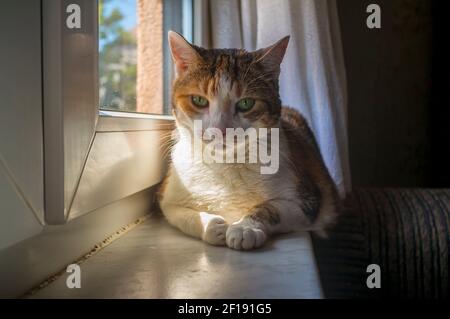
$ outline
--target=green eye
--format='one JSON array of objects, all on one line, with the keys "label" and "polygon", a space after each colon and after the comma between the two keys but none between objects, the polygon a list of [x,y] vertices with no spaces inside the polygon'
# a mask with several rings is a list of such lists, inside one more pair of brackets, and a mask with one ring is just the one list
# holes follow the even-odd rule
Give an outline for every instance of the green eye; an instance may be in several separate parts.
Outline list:
[{"label": "green eye", "polygon": [[255,104],[255,100],[250,98],[245,98],[243,99],[242,99],[238,102],[237,102],[236,106],[238,110],[238,111],[243,112],[249,111]]},{"label": "green eye", "polygon": [[192,102],[195,106],[200,107],[204,107],[208,106],[208,100],[206,98],[199,96],[192,96]]}]

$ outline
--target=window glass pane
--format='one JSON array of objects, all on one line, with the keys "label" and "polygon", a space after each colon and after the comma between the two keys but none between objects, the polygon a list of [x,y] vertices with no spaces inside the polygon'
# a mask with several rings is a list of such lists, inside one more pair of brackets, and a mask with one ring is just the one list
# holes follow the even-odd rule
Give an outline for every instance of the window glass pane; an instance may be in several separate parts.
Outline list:
[{"label": "window glass pane", "polygon": [[173,30],[185,34],[189,39],[192,32],[192,0],[99,0],[99,101],[101,109],[132,112],[153,113],[160,114],[169,112],[169,94],[172,72],[172,65],[166,39],[168,30]]},{"label": "window glass pane", "polygon": [[99,67],[100,107],[108,109],[128,111],[137,111],[136,89],[137,77],[137,9],[135,0],[99,0]]}]

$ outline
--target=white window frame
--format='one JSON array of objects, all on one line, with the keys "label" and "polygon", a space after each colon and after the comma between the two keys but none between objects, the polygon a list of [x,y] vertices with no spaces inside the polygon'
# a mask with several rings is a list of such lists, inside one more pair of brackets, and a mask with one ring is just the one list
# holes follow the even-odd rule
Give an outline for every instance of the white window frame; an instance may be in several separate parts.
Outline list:
[{"label": "white window frame", "polygon": [[[100,135],[104,145],[105,138],[112,143],[117,143],[118,137],[135,139],[141,144],[147,138],[149,143],[159,142],[158,137],[161,132],[170,132],[174,122],[172,116],[142,114],[108,111],[99,109],[98,62],[98,2],[91,0],[43,0],[42,5],[43,27],[43,88],[44,155],[45,179],[44,185],[45,219],[47,224],[62,224],[73,218],[81,216],[95,209],[130,195],[126,190],[131,189],[136,192],[159,183],[165,170],[158,161],[156,165],[154,155],[135,149],[130,151],[133,155],[129,163],[129,171],[133,170],[132,164],[137,160],[140,162],[148,160],[149,170],[144,172],[133,181],[133,185],[124,185],[124,191],[111,195],[101,185],[89,191],[88,199],[77,197],[83,180],[95,181],[95,171],[85,169],[90,165],[92,153],[98,158],[104,152],[105,160],[109,155],[104,147],[99,146]],[[69,4],[77,4],[81,9],[81,29],[67,29],[65,22],[68,14],[65,10]],[[127,176],[127,161],[124,162],[116,180]],[[74,205],[81,208],[73,214]],[[161,149],[155,149],[156,153],[162,153]],[[189,7],[186,1],[185,8]]]}]

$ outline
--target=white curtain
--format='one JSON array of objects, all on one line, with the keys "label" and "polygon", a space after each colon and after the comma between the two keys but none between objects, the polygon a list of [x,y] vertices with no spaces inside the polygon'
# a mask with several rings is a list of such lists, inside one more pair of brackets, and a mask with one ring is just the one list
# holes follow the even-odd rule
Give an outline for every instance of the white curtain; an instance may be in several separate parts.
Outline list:
[{"label": "white curtain", "polygon": [[297,109],[305,116],[314,132],[326,164],[338,187],[341,197],[351,191],[348,154],[346,80],[337,9],[335,0],[199,0],[195,3],[196,18],[201,17],[196,23],[194,34],[196,44],[207,47],[224,48],[244,48],[248,50],[255,50],[272,44],[286,35],[291,35],[289,46],[282,67],[280,82],[280,92],[283,104]]}]

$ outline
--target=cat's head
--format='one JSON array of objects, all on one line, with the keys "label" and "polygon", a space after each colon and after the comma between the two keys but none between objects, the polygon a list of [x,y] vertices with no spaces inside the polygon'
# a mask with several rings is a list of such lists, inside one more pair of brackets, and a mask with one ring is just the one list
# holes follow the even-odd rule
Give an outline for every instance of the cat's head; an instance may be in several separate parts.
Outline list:
[{"label": "cat's head", "polygon": [[172,101],[173,113],[177,120],[177,124],[198,136],[204,132],[193,132],[193,124],[195,120],[201,121],[203,130],[214,128],[221,130],[224,134],[227,128],[241,128],[245,130],[250,127],[257,128],[276,126],[280,117],[281,107],[279,92],[279,83],[280,65],[282,61],[290,38],[286,37],[271,46],[254,52],[237,49],[204,49],[188,43],[182,36],[174,32],[169,32],[169,44],[176,71],[172,94]]}]

